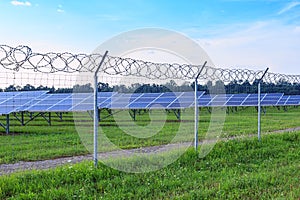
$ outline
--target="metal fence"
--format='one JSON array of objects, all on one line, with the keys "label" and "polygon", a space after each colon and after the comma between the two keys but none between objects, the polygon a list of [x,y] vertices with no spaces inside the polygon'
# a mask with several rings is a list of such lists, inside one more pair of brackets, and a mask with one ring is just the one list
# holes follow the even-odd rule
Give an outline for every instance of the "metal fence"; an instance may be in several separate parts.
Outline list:
[{"label": "metal fence", "polygon": [[[110,55],[92,54],[73,54],[68,52],[62,53],[35,53],[29,46],[21,46],[13,47],[6,45],[0,45],[0,66],[12,73],[16,74],[20,71],[34,72],[42,74],[54,74],[65,73],[69,74],[82,73],[91,73],[94,78],[94,88],[98,88],[98,79],[97,75],[98,71],[109,76],[134,77],[145,78],[149,80],[185,80],[194,82],[195,99],[197,96],[197,91],[202,89],[198,87],[198,82],[205,82],[210,81],[221,84],[226,88],[230,83],[248,83],[250,87],[254,87],[259,99],[257,107],[258,111],[258,137],[260,140],[261,120],[261,111],[260,98],[261,88],[268,84],[272,84],[287,83],[291,85],[300,83],[300,75],[289,75],[269,72],[267,69],[268,68],[256,71],[247,69],[229,69],[217,68],[200,63],[198,65],[180,64],[156,63],[128,58],[115,57]],[[94,157],[96,165],[97,157],[97,142],[98,112],[96,106],[94,112],[95,153]],[[198,106],[195,102],[195,146],[197,149],[198,143]],[[94,94],[95,100],[95,107],[97,104],[97,91],[96,89]],[[235,91],[232,89],[228,90],[235,93],[246,91]],[[223,91],[219,93],[226,93],[226,89]]]},{"label": "metal fence", "polygon": [[[6,45],[0,45],[0,65],[6,69],[9,69],[17,71],[21,69],[28,69],[36,72],[49,73],[64,72],[68,73],[81,72],[94,72],[103,56],[99,54],[73,54],[68,52],[62,53],[34,53],[30,47],[24,46],[11,47]],[[150,79],[167,79],[167,78],[188,80],[194,79],[200,71],[203,62],[198,65],[158,63],[146,62],[142,60],[137,60],[129,58],[124,58],[111,56],[107,56],[100,71],[111,75],[134,76],[146,76]],[[199,79],[219,80],[227,83],[236,80],[246,80],[250,82],[261,79],[265,69],[257,71],[245,69],[228,69],[216,68],[209,66],[205,66],[202,72],[199,76]],[[300,75],[290,75],[267,72],[262,81],[275,83],[279,81],[285,81],[291,83],[300,83]]]}]

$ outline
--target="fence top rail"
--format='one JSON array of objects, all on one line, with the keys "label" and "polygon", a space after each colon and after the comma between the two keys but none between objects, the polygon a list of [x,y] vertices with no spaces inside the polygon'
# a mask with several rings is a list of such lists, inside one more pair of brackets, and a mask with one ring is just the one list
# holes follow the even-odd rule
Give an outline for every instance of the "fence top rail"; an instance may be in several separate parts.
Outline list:
[{"label": "fence top rail", "polygon": [[[35,72],[48,73],[64,72],[68,73],[83,72],[93,72],[100,62],[103,56],[100,54],[73,54],[68,52],[60,53],[48,52],[50,53],[34,53],[30,47],[21,45],[16,47],[0,44],[0,66],[6,69],[17,71],[21,69],[31,70]],[[202,66],[185,64],[156,63],[128,58],[124,58],[111,56],[107,56],[100,71],[109,75],[134,76],[144,77],[150,79],[172,79],[189,80],[194,79],[199,73]],[[217,68],[210,66],[205,66],[203,70],[199,76],[199,80],[219,80],[223,82],[240,81],[247,81],[250,83],[260,80],[266,69],[256,71],[247,69],[229,69]],[[276,82],[300,83],[300,75],[290,75],[267,72],[262,81],[267,82]]]}]

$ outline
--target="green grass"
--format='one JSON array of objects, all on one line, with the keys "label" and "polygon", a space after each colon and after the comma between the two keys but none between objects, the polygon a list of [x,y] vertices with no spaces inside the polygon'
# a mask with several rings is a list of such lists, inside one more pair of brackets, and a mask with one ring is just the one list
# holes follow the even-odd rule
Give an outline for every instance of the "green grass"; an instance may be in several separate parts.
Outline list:
[{"label": "green grass", "polygon": [[300,195],[300,132],[264,136],[261,144],[255,138],[242,140],[234,140],[226,142],[219,142],[207,157],[200,159],[195,152],[190,150],[174,163],[158,171],[140,174],[133,174],[121,172],[102,165],[95,170],[91,162],[65,166],[54,169],[42,171],[33,171],[0,177],[0,199],[123,199],[299,199]]},{"label": "green grass", "polygon": [[[300,122],[300,115],[298,107],[289,107],[287,111],[285,111],[282,108],[279,110],[273,107],[268,107],[264,109],[266,109],[266,114],[262,113],[261,122],[262,126],[261,127],[262,132],[269,132],[277,130],[281,130],[294,127],[299,127],[300,125],[299,120]],[[236,136],[246,134],[253,134],[257,133],[257,113],[255,108],[251,107],[244,109],[246,110],[231,113],[226,116],[226,122],[223,131],[223,136]]]},{"label": "green grass", "polygon": [[[25,126],[20,126],[20,123],[11,118],[11,135],[7,135],[3,132],[0,136],[0,163],[12,163],[20,161],[29,161],[49,159],[60,157],[87,154],[88,152],[85,147],[81,142],[81,139],[76,131],[73,120],[72,114],[63,114],[63,121],[58,120],[58,118],[53,117],[52,126],[49,126],[46,121],[41,118],[36,119]],[[112,117],[105,118],[100,124],[103,133],[116,145],[124,149],[165,144],[170,143],[178,131],[180,124],[173,113],[168,113],[167,118],[168,122],[166,122],[161,130],[151,138],[139,138],[128,135],[121,129],[118,126]],[[253,134],[257,134],[257,113],[255,108],[249,108],[243,109],[239,108],[238,112],[230,112],[226,116],[226,120],[220,136],[224,137]],[[300,126],[300,113],[299,108],[290,107],[286,113],[283,109],[271,108],[267,108],[266,114],[262,116],[262,132],[266,132]],[[184,129],[176,141],[192,141],[194,136],[193,129],[193,114],[184,117],[182,124],[190,128]],[[204,138],[210,122],[211,116],[207,109],[202,109],[200,113],[199,136],[200,140]],[[152,129],[147,129],[147,125],[149,125],[150,121],[148,112],[137,116],[136,126],[137,130],[141,129],[143,134],[151,133]],[[91,121],[83,123],[90,127],[86,134],[92,142],[92,122],[90,117],[84,118]],[[120,123],[126,126],[130,120],[126,119]],[[104,117],[108,113],[103,112],[100,116]],[[4,117],[0,117],[1,122],[5,121]],[[160,122],[158,119],[154,124]],[[110,149],[102,149],[104,151]]]}]

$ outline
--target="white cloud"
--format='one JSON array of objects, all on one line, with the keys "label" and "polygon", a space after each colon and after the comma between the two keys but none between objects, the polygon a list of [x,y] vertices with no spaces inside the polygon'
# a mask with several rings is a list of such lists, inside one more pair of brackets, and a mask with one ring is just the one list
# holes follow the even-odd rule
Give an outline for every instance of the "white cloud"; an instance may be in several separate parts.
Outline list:
[{"label": "white cloud", "polygon": [[275,21],[270,21],[268,22],[260,23],[260,25],[254,24],[249,24],[249,28],[237,31],[238,30],[233,30],[231,35],[225,36],[220,35],[214,38],[204,39],[198,40],[200,45],[203,47],[217,67],[228,68],[248,68],[256,70],[261,70],[270,67],[271,72],[275,72],[287,74],[300,74],[300,62],[299,58],[300,46],[300,35],[299,28],[291,25],[283,25]]},{"label": "white cloud", "polygon": [[58,10],[57,8],[57,12],[62,13],[66,12],[64,10],[59,8]]},{"label": "white cloud", "polygon": [[288,4],[277,13],[279,15],[280,15],[290,10],[299,5],[300,5],[300,2],[291,2]]},{"label": "white cloud", "polygon": [[58,6],[57,12],[60,13],[64,13],[66,11],[62,8],[64,7],[60,4]]},{"label": "white cloud", "polygon": [[31,3],[29,1],[25,1],[24,3],[24,1],[20,1],[14,0],[15,1],[11,1],[11,4],[15,6],[31,6]]}]

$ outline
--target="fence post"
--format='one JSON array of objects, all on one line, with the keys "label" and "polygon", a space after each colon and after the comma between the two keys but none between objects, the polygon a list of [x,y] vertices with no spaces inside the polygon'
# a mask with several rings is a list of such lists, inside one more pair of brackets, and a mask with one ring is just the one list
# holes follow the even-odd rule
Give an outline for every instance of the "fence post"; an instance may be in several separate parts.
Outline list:
[{"label": "fence post", "polygon": [[93,154],[94,166],[97,167],[98,165],[98,129],[99,121],[98,116],[99,118],[98,107],[98,75],[97,75],[102,64],[103,64],[104,60],[107,55],[108,51],[106,51],[102,58],[102,59],[95,72],[94,73],[94,156]]},{"label": "fence post", "polygon": [[199,72],[195,78],[194,84],[195,82],[194,89],[194,106],[195,111],[194,124],[194,147],[197,152],[198,146],[198,132],[199,120],[199,116],[198,99],[198,79],[204,68],[207,63],[207,61],[206,60]]},{"label": "fence post", "polygon": [[261,141],[261,82],[264,77],[269,69],[270,68],[267,68],[261,78],[259,79],[258,84],[258,140]]}]

